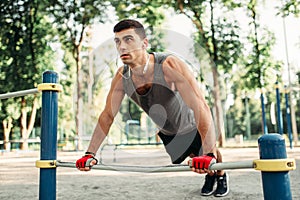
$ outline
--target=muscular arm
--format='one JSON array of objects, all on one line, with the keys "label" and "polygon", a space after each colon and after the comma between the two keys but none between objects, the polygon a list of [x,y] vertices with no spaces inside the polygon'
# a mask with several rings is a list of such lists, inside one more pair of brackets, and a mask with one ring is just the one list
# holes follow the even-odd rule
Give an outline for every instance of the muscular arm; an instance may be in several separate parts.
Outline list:
[{"label": "muscular arm", "polygon": [[113,79],[111,85],[106,101],[106,104],[104,109],[100,115],[93,134],[88,148],[87,151],[90,152],[96,153],[103,141],[107,135],[116,115],[119,109],[124,96],[124,93],[122,81],[122,68],[120,68]]},{"label": "muscular arm", "polygon": [[213,152],[216,156],[216,135],[213,123],[211,112],[209,107],[204,97],[203,93],[199,87],[195,78],[191,71],[188,67],[183,61],[178,58],[174,56],[169,56],[163,64],[163,69],[165,78],[168,83],[174,83],[176,87],[183,99],[186,104],[193,110],[198,130],[201,136],[202,142],[203,153],[205,154]]}]

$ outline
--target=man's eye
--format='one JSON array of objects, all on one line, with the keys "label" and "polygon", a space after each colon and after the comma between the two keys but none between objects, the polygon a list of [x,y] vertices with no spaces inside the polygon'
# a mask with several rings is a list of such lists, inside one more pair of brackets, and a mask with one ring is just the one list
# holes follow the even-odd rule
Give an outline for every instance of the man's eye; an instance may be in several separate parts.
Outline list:
[{"label": "man's eye", "polygon": [[125,41],[128,42],[132,41],[132,38],[125,38]]}]

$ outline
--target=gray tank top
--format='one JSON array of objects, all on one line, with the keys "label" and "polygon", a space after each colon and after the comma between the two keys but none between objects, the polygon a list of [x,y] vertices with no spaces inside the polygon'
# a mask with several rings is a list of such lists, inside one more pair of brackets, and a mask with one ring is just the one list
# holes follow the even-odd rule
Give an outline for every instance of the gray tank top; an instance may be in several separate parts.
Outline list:
[{"label": "gray tank top", "polygon": [[131,76],[132,73],[129,73],[130,68],[126,65],[124,65],[123,75],[123,87],[126,94],[138,105],[142,108],[159,128],[161,132],[167,135],[184,134],[191,133],[197,129],[195,122],[194,115],[193,111],[185,104],[178,91],[174,91],[170,89],[165,80],[164,75],[162,69],[162,64],[165,60],[169,54],[159,53],[153,53],[155,61],[154,70],[154,76],[152,86],[149,90],[145,95],[141,95],[136,92],[136,89]]}]

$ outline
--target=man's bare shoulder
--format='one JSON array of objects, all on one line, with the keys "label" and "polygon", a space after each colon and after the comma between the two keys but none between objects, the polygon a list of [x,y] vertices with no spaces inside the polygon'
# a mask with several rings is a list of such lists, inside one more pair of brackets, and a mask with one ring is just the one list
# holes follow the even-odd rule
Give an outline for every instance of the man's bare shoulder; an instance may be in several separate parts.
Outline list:
[{"label": "man's bare shoulder", "polygon": [[115,73],[113,79],[113,81],[116,81],[122,79],[122,78],[124,75],[123,76],[123,71],[124,67],[122,66],[123,67],[119,67]]},{"label": "man's bare shoulder", "polygon": [[167,76],[170,75],[174,76],[174,73],[178,74],[182,74],[183,75],[187,73],[189,74],[190,72],[190,70],[187,64],[180,58],[174,55],[169,55],[163,63],[162,67],[164,72]]},{"label": "man's bare shoulder", "polygon": [[124,76],[123,73],[123,68],[125,67],[121,66],[123,67],[119,67],[113,78],[111,85],[111,89],[118,90],[123,90],[123,88],[122,77]]}]

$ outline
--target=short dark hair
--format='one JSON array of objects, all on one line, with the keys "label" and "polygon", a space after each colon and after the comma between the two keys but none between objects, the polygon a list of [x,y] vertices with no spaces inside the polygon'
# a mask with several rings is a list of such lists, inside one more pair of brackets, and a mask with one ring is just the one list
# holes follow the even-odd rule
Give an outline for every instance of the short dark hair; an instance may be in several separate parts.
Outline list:
[{"label": "short dark hair", "polygon": [[114,33],[119,32],[123,30],[130,29],[134,29],[135,31],[140,37],[142,39],[146,38],[146,35],[144,27],[141,23],[135,20],[129,19],[126,19],[122,20],[115,25],[113,31]]}]

